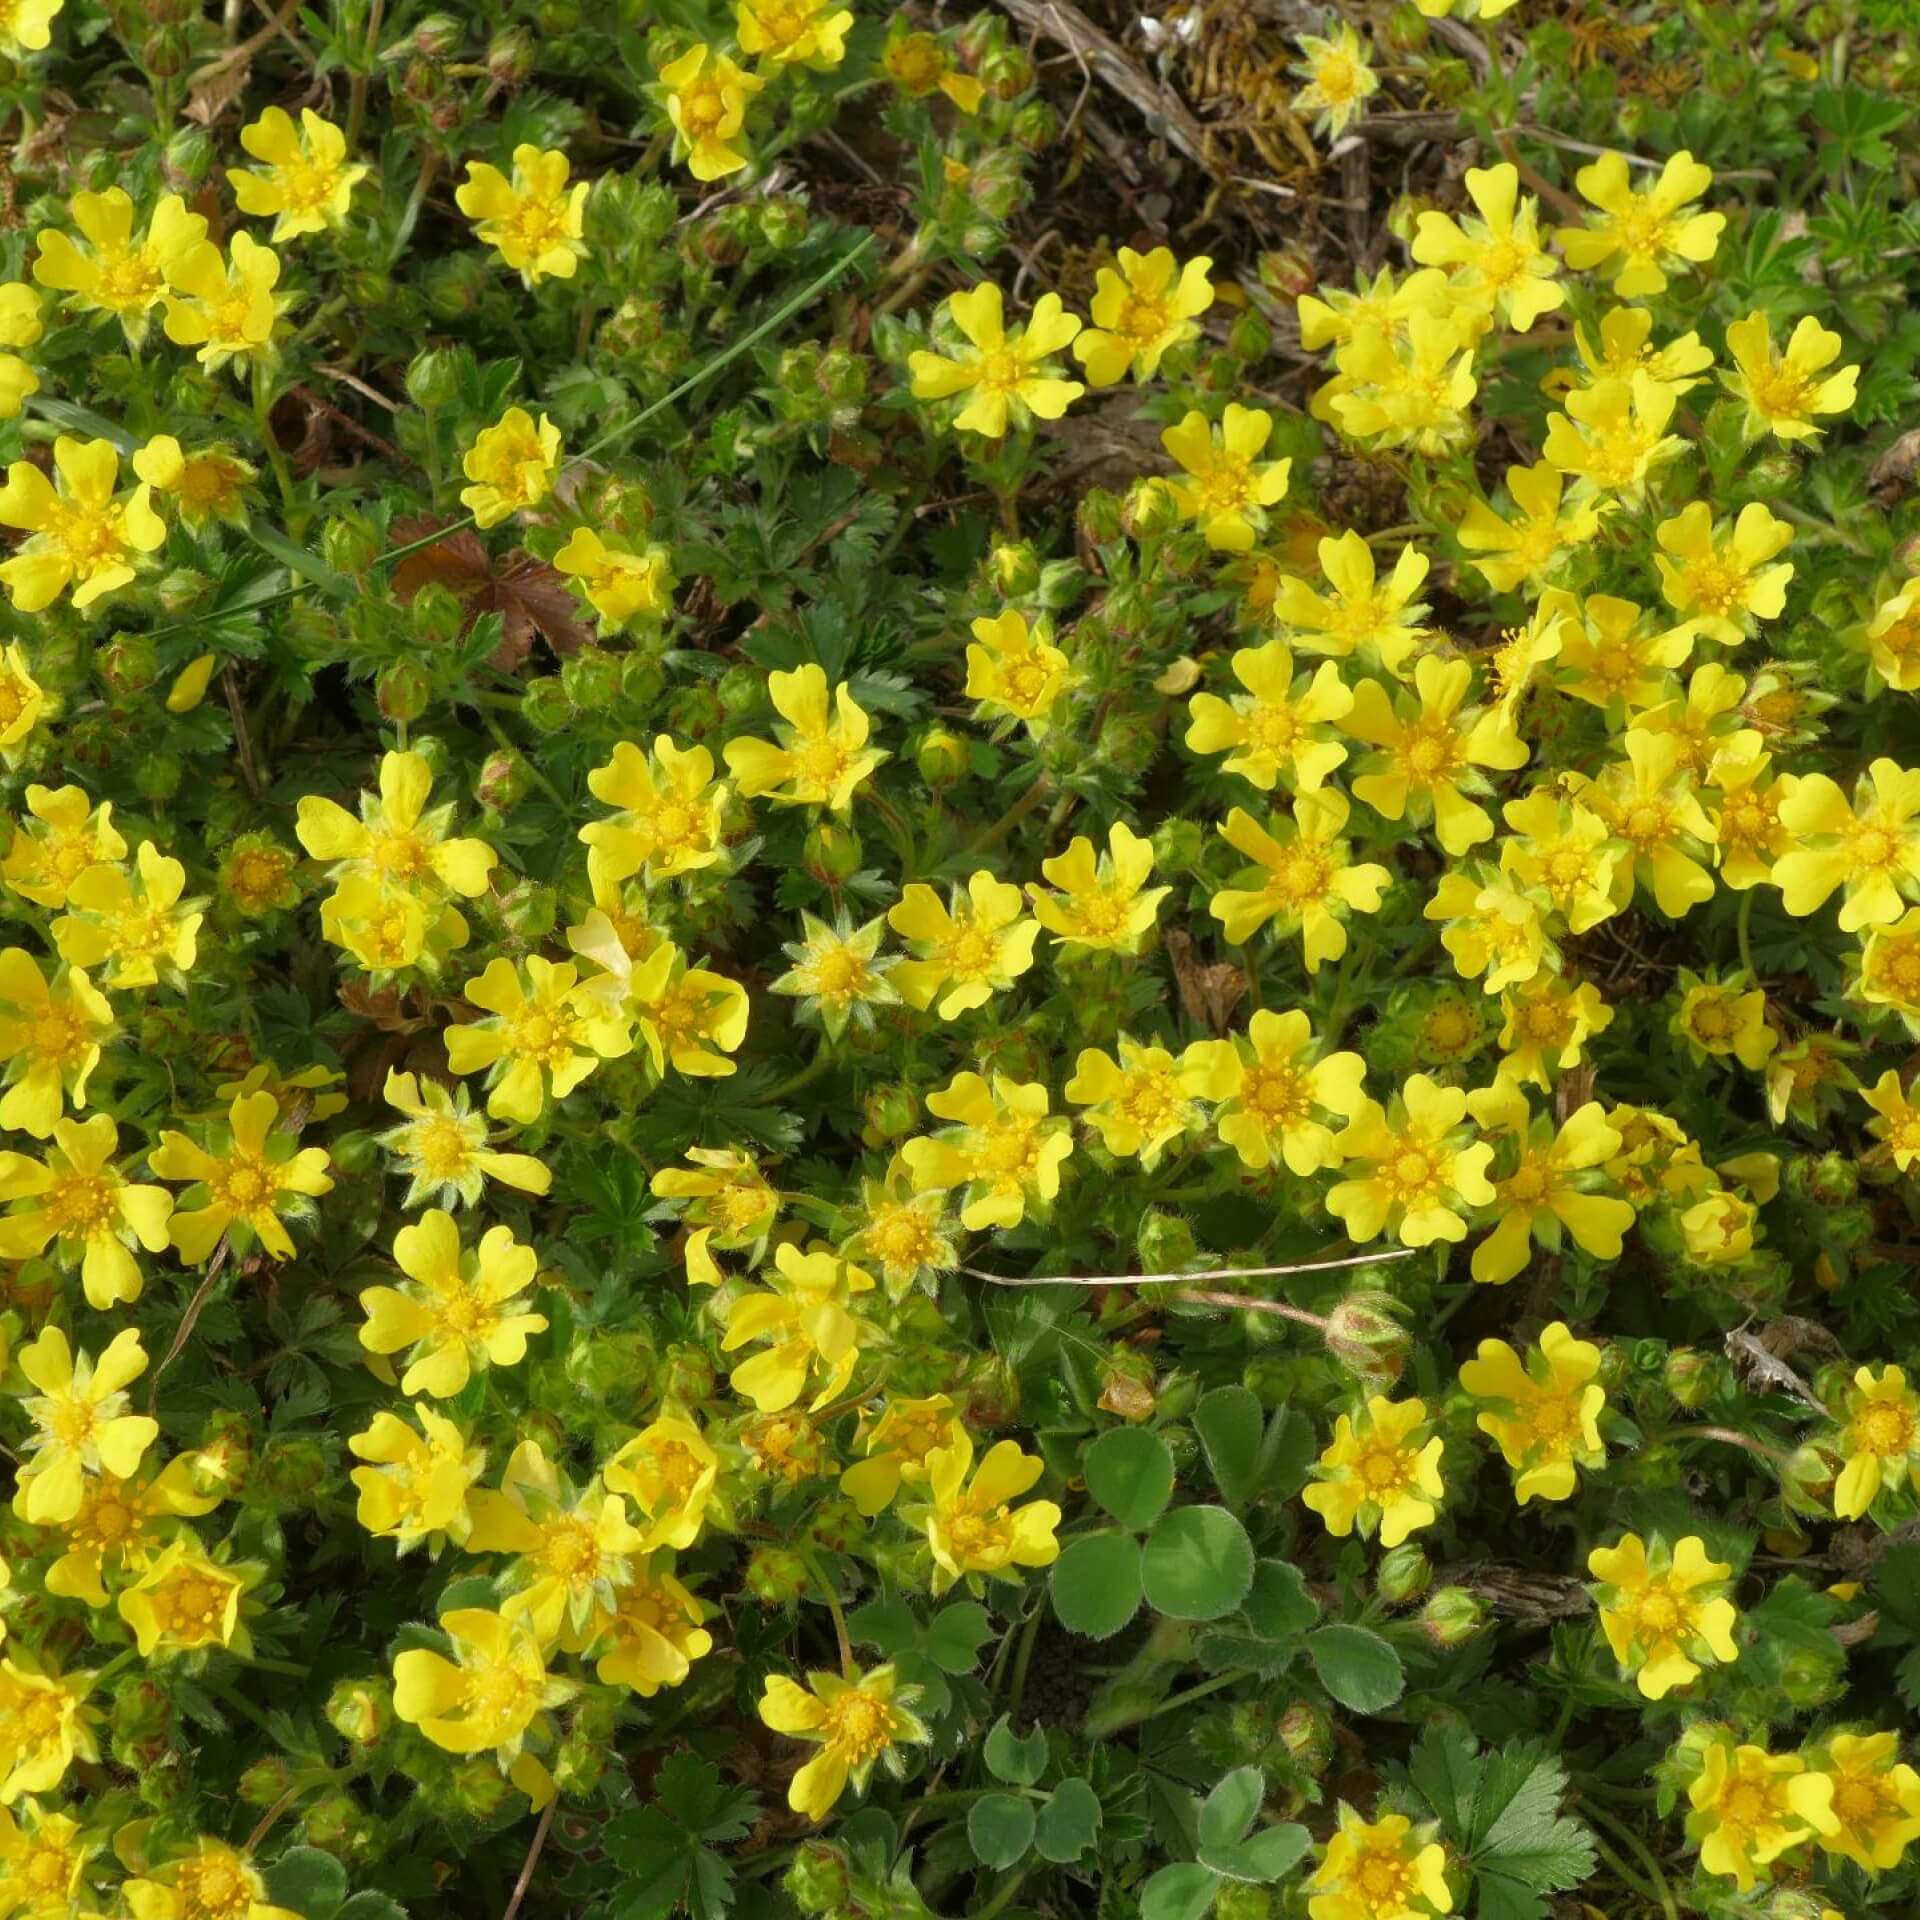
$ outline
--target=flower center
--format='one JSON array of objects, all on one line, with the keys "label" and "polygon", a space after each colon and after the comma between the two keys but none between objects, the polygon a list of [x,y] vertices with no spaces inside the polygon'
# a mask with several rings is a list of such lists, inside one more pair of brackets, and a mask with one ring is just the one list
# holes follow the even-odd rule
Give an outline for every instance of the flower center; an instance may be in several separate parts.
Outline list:
[{"label": "flower center", "polygon": [[267,1206],[276,1190],[276,1181],[266,1162],[258,1156],[237,1149],[232,1157],[219,1165],[209,1177],[208,1183],[219,1203],[235,1214],[243,1217]]},{"label": "flower center", "polygon": [[826,1705],[827,1743],[843,1752],[852,1766],[871,1760],[893,1744],[896,1721],[892,1708],[885,1701],[866,1691],[853,1688]]},{"label": "flower center", "polygon": [[1875,1402],[1862,1409],[1852,1422],[1851,1438],[1853,1450],[1881,1458],[1898,1458],[1910,1450],[1915,1434],[1915,1419],[1907,1408],[1895,1402]]}]

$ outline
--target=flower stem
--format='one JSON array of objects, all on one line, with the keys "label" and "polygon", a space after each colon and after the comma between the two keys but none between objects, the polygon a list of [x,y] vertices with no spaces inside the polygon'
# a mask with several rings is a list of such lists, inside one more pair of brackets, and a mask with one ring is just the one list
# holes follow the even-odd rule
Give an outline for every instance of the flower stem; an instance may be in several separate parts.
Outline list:
[{"label": "flower stem", "polygon": [[799,1557],[828,1608],[834,1626],[843,1676],[850,1681],[856,1678],[858,1669],[854,1659],[845,1616],[837,1594],[825,1574],[816,1555],[808,1548],[798,1548]]}]

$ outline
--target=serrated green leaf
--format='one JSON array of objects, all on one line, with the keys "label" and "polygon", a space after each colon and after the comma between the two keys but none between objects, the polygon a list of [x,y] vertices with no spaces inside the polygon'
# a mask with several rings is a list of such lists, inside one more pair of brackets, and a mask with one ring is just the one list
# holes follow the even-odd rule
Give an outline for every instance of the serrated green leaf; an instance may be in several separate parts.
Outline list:
[{"label": "serrated green leaf", "polygon": [[1037,1815],[1034,1845],[1042,1857],[1056,1864],[1072,1863],[1097,1842],[1102,1824],[1101,1801],[1088,1781],[1075,1775],[1061,1781]]}]

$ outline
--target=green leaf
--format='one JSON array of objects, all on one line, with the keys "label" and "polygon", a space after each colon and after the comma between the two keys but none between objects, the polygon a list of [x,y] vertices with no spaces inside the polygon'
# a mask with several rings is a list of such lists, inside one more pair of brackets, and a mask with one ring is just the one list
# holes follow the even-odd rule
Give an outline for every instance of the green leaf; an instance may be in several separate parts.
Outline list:
[{"label": "green leaf", "polygon": [[132,455],[138,443],[135,437],[100,414],[64,398],[40,392],[29,397],[26,402],[27,410],[49,421],[66,433],[107,440],[124,456]]},{"label": "green leaf", "polygon": [[348,1877],[345,1867],[331,1854],[315,1847],[298,1846],[287,1849],[265,1873],[272,1902],[302,1914],[308,1920],[333,1920],[348,1892]]},{"label": "green leaf", "polygon": [[1212,1906],[1220,1885],[1219,1877],[1198,1863],[1184,1863],[1163,1867],[1150,1878],[1142,1892],[1140,1904],[1141,1920],[1203,1920]]},{"label": "green leaf", "polygon": [[1197,1835],[1200,1848],[1232,1845],[1243,1839],[1251,1828],[1266,1797],[1266,1781],[1260,1767],[1249,1765],[1231,1770],[1214,1785],[1199,1809]]},{"label": "green leaf", "polygon": [[1138,1427],[1119,1427],[1102,1434],[1086,1448],[1081,1464],[1089,1494],[1120,1525],[1136,1532],[1145,1531],[1162,1514],[1171,1495],[1175,1474],[1173,1455],[1166,1441],[1158,1434]]},{"label": "green leaf", "polygon": [[406,1909],[387,1895],[371,1890],[363,1890],[352,1895],[335,1911],[334,1920],[408,1920]]},{"label": "green leaf", "polygon": [[1052,1568],[1049,1583],[1055,1615],[1070,1631],[1095,1639],[1108,1639],[1126,1626],[1138,1610],[1142,1595],[1142,1553],[1139,1544],[1126,1533],[1104,1531],[1081,1536],[1069,1542]]},{"label": "green leaf", "polygon": [[626,1810],[606,1824],[601,1837],[607,1855],[623,1876],[617,1908],[623,1920],[661,1920],[679,1904],[688,1886],[690,1860],[687,1836],[657,1806]]},{"label": "green leaf", "polygon": [[991,1730],[985,1743],[984,1758],[989,1771],[997,1778],[1014,1785],[1029,1786],[1038,1781],[1047,1764],[1048,1751],[1045,1733],[1037,1727],[1024,1737],[1013,1733],[1010,1718],[1003,1714]]},{"label": "green leaf", "polygon": [[1088,1781],[1075,1775],[1062,1781],[1036,1816],[1035,1847],[1042,1857],[1055,1864],[1067,1864],[1077,1859],[1098,1839],[1102,1818],[1101,1801]]},{"label": "green leaf", "polygon": [[1307,1591],[1301,1571],[1290,1563],[1273,1558],[1259,1560],[1244,1608],[1249,1625],[1261,1636],[1275,1640],[1288,1639],[1309,1629],[1318,1617],[1318,1605]]},{"label": "green leaf", "polygon": [[1408,1762],[1408,1776],[1430,1806],[1449,1840],[1462,1851],[1470,1849],[1481,1766],[1473,1738],[1457,1725],[1429,1726],[1415,1747]]},{"label": "green leaf", "polygon": [[1023,1798],[1007,1793],[990,1793],[975,1802],[968,1812],[967,1833],[977,1861],[993,1870],[1011,1867],[1027,1853],[1035,1838],[1036,1816],[1032,1803]]},{"label": "green leaf", "polygon": [[963,1601],[948,1606],[930,1622],[920,1649],[944,1671],[955,1676],[970,1673],[978,1664],[981,1648],[994,1637],[995,1630],[987,1610],[977,1602]]},{"label": "green leaf", "polygon": [[1369,1714],[1381,1713],[1399,1699],[1404,1689],[1404,1672],[1399,1656],[1388,1642],[1368,1629],[1338,1623],[1318,1629],[1307,1638],[1307,1650],[1319,1679],[1336,1701],[1354,1711]]},{"label": "green leaf", "polygon": [[1259,1884],[1278,1880],[1304,1858],[1313,1841],[1307,1829],[1296,1823],[1281,1823],[1263,1829],[1241,1842],[1221,1848],[1202,1847],[1200,1862],[1225,1878]]},{"label": "green leaf", "polygon": [[1258,1490],[1263,1462],[1264,1417],[1259,1401],[1251,1391],[1237,1384],[1216,1388],[1198,1401],[1191,1419],[1222,1500],[1232,1509],[1243,1508]]},{"label": "green leaf", "polygon": [[298,576],[323,591],[329,598],[344,602],[354,598],[359,590],[351,579],[329,567],[318,555],[290,540],[269,525],[254,519],[245,530],[255,544]]},{"label": "green leaf", "polygon": [[1559,1811],[1567,1782],[1563,1768],[1542,1746],[1532,1742],[1488,1754],[1474,1821],[1480,1837],[1473,1856],[1476,1869],[1504,1874],[1537,1892],[1562,1891],[1578,1886],[1592,1872],[1595,1858],[1592,1840],[1582,1824]]},{"label": "green leaf", "polygon": [[1142,1564],[1142,1586],[1149,1603],[1159,1612],[1175,1619],[1215,1620],[1239,1607],[1253,1585],[1254,1551],[1242,1524],[1222,1507],[1189,1505],[1164,1514],[1146,1543]]}]

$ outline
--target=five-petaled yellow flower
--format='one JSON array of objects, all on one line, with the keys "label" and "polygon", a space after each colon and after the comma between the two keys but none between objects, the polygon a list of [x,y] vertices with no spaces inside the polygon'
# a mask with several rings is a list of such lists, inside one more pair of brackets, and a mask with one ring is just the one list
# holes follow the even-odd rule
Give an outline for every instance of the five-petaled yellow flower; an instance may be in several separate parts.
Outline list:
[{"label": "five-petaled yellow flower", "polygon": [[857,1793],[864,1793],[875,1762],[882,1760],[895,1775],[905,1771],[900,1747],[929,1740],[929,1732],[910,1708],[921,1690],[898,1682],[891,1663],[863,1672],[855,1670],[842,1677],[826,1672],[810,1672],[806,1688],[780,1674],[769,1676],[758,1707],[759,1717],[770,1730],[815,1743],[821,1750],[795,1773],[788,1790],[788,1806],[817,1822],[823,1820],[851,1783]]},{"label": "five-petaled yellow flower", "polygon": [[1544,1329],[1535,1348],[1524,1360],[1507,1341],[1491,1338],[1480,1341],[1476,1357],[1460,1367],[1460,1386],[1481,1405],[1476,1424],[1497,1443],[1512,1474],[1515,1498],[1522,1507],[1535,1497],[1553,1502],[1571,1498],[1578,1484],[1577,1468],[1596,1469],[1604,1464],[1604,1446],[1597,1423],[1607,1396],[1597,1377],[1602,1359],[1599,1347],[1574,1337],[1564,1322],[1555,1321]]},{"label": "five-petaled yellow flower", "polygon": [[1282,1161],[1290,1172],[1303,1178],[1339,1161],[1333,1121],[1350,1119],[1364,1102],[1364,1059],[1353,1051],[1324,1052],[1315,1041],[1307,1014],[1296,1009],[1282,1013],[1264,1008],[1254,1013],[1244,1036],[1196,1044],[1191,1051],[1203,1069],[1195,1091],[1218,1105],[1213,1124],[1220,1138],[1234,1148],[1244,1165],[1258,1172]]},{"label": "five-petaled yellow flower", "polygon": [[169,341],[198,349],[197,360],[211,372],[233,361],[239,369],[270,353],[276,321],[291,300],[274,292],[281,271],[278,255],[243,231],[233,234],[226,260],[210,241],[188,251],[169,267],[164,328]]},{"label": "five-petaled yellow flower", "polygon": [[1316,131],[1331,139],[1337,139],[1377,90],[1380,82],[1368,59],[1368,49],[1351,24],[1342,22],[1333,37],[1299,34],[1295,41],[1303,57],[1289,69],[1308,83],[1295,92],[1291,105],[1296,114],[1314,113]]},{"label": "five-petaled yellow flower", "polygon": [[1358,1416],[1341,1413],[1336,1419],[1333,1440],[1315,1465],[1316,1480],[1302,1492],[1303,1503],[1321,1516],[1330,1534],[1344,1538],[1356,1530],[1369,1539],[1376,1531],[1383,1546],[1394,1547],[1434,1521],[1444,1490],[1439,1463],[1444,1449],[1441,1437],[1427,1433],[1428,1408],[1418,1398],[1397,1403],[1375,1394]]},{"label": "five-petaled yellow flower", "polygon": [[1059,1192],[1062,1165],[1072,1154],[1072,1132],[1065,1118],[1049,1115],[1048,1091],[1043,1083],[1020,1083],[998,1073],[990,1080],[975,1072],[961,1072],[946,1087],[926,1096],[926,1107],[935,1117],[952,1123],[932,1136],[909,1140],[900,1151],[917,1191],[962,1191],[961,1223],[968,1231],[1020,1225],[1032,1203],[1048,1207]]},{"label": "five-petaled yellow flower", "polygon": [[1489,168],[1467,168],[1464,186],[1480,217],[1460,223],[1447,214],[1435,211],[1420,214],[1411,248],[1412,257],[1422,265],[1450,268],[1450,289],[1505,321],[1515,332],[1526,332],[1542,315],[1558,309],[1567,297],[1565,287],[1554,278],[1560,268],[1541,244],[1538,202],[1519,199],[1519,172],[1510,161]]},{"label": "five-petaled yellow flower", "polygon": [[155,1254],[167,1249],[173,1200],[165,1188],[129,1181],[114,1163],[119,1133],[112,1117],[102,1114],[83,1121],[55,1120],[52,1145],[43,1162],[13,1153],[0,1153],[0,1199],[29,1202],[0,1221],[0,1259],[29,1259],[57,1241],[62,1259],[79,1265],[87,1303],[99,1312],[139,1299],[143,1284],[142,1271],[130,1248],[136,1244]]},{"label": "five-petaled yellow flower", "polygon": [[1815,423],[1815,415],[1845,414],[1855,403],[1859,366],[1849,365],[1828,372],[1842,350],[1842,338],[1809,315],[1799,319],[1783,352],[1775,348],[1767,313],[1758,310],[1727,327],[1727,342],[1735,368],[1722,376],[1733,395],[1745,404],[1745,435],[1755,441],[1769,433],[1787,442],[1815,439],[1823,430]]},{"label": "five-petaled yellow flower", "polygon": [[1920,1773],[1899,1759],[1899,1736],[1891,1730],[1864,1735],[1844,1732],[1831,1736],[1811,1758],[1831,1785],[1832,1830],[1819,1829],[1819,1844],[1825,1852],[1851,1860],[1871,1877],[1898,1867],[1908,1847],[1920,1836]]},{"label": "five-petaled yellow flower", "polygon": [[1612,292],[1625,300],[1663,293],[1671,271],[1712,259],[1726,223],[1724,214],[1699,211],[1697,203],[1713,181],[1712,171],[1684,150],[1667,159],[1658,178],[1644,192],[1633,189],[1627,158],[1611,152],[1581,168],[1574,179],[1580,194],[1597,210],[1583,227],[1562,227],[1555,235],[1570,266],[1582,271],[1613,264]]},{"label": "five-petaled yellow flower", "polygon": [[781,745],[742,737],[726,742],[724,756],[741,794],[746,798],[767,797],[780,804],[824,806],[839,814],[849,811],[856,791],[889,756],[885,751],[869,747],[870,720],[845,682],[833,689],[831,704],[825,671],[816,664],[771,673],[768,678],[769,698],[785,725],[776,729]]},{"label": "five-petaled yellow flower", "polygon": [[1180,266],[1170,249],[1159,247],[1144,255],[1124,246],[1117,250],[1117,268],[1102,266],[1096,270],[1096,290],[1090,304],[1091,323],[1073,341],[1073,354],[1085,370],[1088,384],[1096,388],[1116,385],[1130,373],[1138,383],[1153,380],[1167,351],[1198,335],[1197,317],[1212,306],[1215,295],[1209,276],[1212,260],[1203,254]]},{"label": "five-petaled yellow flower", "polygon": [[984,1005],[1031,967],[1040,923],[1024,916],[1021,889],[982,868],[972,875],[964,891],[956,885],[945,905],[931,886],[911,882],[886,917],[893,930],[917,948],[917,957],[898,962],[893,971],[893,983],[906,1003],[918,1009],[932,1008],[942,1021]]},{"label": "five-petaled yellow flower", "polygon": [[609,541],[589,528],[579,526],[555,554],[552,563],[556,571],[577,582],[585,598],[599,618],[603,634],[612,634],[636,622],[658,620],[669,609],[672,581],[666,550],[652,545],[639,553]]},{"label": "five-petaled yellow flower", "polygon": [[951,295],[946,304],[947,316],[968,345],[949,354],[920,349],[909,356],[913,396],[922,400],[943,400],[964,394],[970,396],[953,421],[955,429],[998,440],[1012,424],[1024,425],[1029,418],[1058,419],[1085,390],[1082,384],[1052,372],[1053,357],[1074,342],[1083,322],[1066,312],[1057,294],[1043,294],[1025,326],[1006,333],[1003,297],[997,285],[987,282]]},{"label": "five-petaled yellow flower", "polygon": [[1254,865],[1238,877],[1244,884],[1214,893],[1209,908],[1230,943],[1242,944],[1271,920],[1283,936],[1301,935],[1306,971],[1314,974],[1325,961],[1339,959],[1348,947],[1347,914],[1376,912],[1393,877],[1385,866],[1370,862],[1353,863],[1343,836],[1351,806],[1344,793],[1324,787],[1295,797],[1291,820],[1276,816],[1266,829],[1244,810],[1236,807],[1219,830],[1223,838]]},{"label": "five-petaled yellow flower", "polygon": [[1044,621],[1032,630],[1020,611],[1009,609],[995,618],[976,618],[971,624],[973,641],[967,648],[966,695],[978,703],[983,716],[1021,721],[1036,740],[1045,736],[1049,726],[1049,715],[1072,681],[1071,668],[1067,655],[1051,642],[1049,626]]},{"label": "five-petaled yellow flower", "polygon": [[156,203],[144,236],[134,239],[134,203],[122,188],[111,187],[99,192],[81,190],[72,197],[68,210],[85,246],[55,228],[38,231],[33,276],[40,286],[65,294],[69,305],[83,312],[109,313],[119,320],[130,343],[143,344],[153,309],[161,303],[174,269],[205,244],[209,224],[203,215],[189,211],[179,194],[166,194]]},{"label": "five-petaled yellow flower", "polygon": [[1688,1833],[1699,1843],[1701,1867],[1710,1873],[1730,1877],[1743,1892],[1756,1886],[1771,1863],[1789,1849],[1815,1837],[1836,1834],[1839,1827],[1832,1810],[1833,1782],[1827,1775],[1811,1770],[1800,1753],[1773,1755],[1764,1748],[1720,1738],[1707,1747],[1701,1772],[1689,1789]]},{"label": "five-petaled yellow flower", "polygon": [[468,161],[465,180],[454,195],[460,210],[474,223],[478,239],[495,249],[506,266],[518,271],[529,289],[545,277],[571,278],[587,250],[583,236],[588,183],[567,184],[571,166],[565,152],[523,143],[513,149],[511,180],[488,162]]},{"label": "five-petaled yellow flower", "polygon": [[1309,1920],[1431,1920],[1431,1916],[1451,1914],[1454,1902],[1445,1875],[1446,1851],[1435,1837],[1438,1828],[1431,1823],[1416,1829],[1406,1816],[1390,1812],[1369,1823],[1343,1801],[1338,1808],[1336,1830],[1327,1840],[1322,1861],[1307,1883]]},{"label": "five-petaled yellow flower", "polygon": [[309,108],[302,108],[298,127],[282,107],[268,106],[258,119],[240,130],[241,146],[264,169],[228,168],[228,176],[240,211],[253,217],[275,217],[271,238],[275,243],[345,225],[354,187],[371,171],[366,163],[348,163],[344,131]]},{"label": "five-petaled yellow flower", "polygon": [[1313,674],[1294,675],[1292,655],[1284,641],[1274,640],[1257,647],[1235,650],[1228,664],[1245,692],[1224,699],[1210,692],[1196,693],[1190,702],[1186,744],[1194,753],[1227,753],[1223,768],[1270,792],[1279,781],[1306,793],[1316,790],[1347,757],[1348,749],[1332,737],[1331,727],[1343,721],[1352,709],[1354,697],[1333,661],[1324,661]]},{"label": "five-petaled yellow flower", "polygon": [[0,567],[0,581],[18,613],[38,613],[70,591],[74,608],[83,609],[132,582],[139,566],[165,543],[165,527],[150,505],[150,489],[143,481],[126,494],[117,494],[120,454],[113,442],[103,439],[84,441],[62,434],[52,447],[58,487],[32,462],[14,461],[0,490],[0,523],[31,536]]},{"label": "five-petaled yellow flower", "polygon": [[767,83],[703,41],[657,71],[666,95],[666,110],[674,131],[676,157],[683,157],[692,176],[704,184],[746,168],[749,157],[738,146],[749,102]]},{"label": "five-petaled yellow flower", "polygon": [[1183,473],[1165,483],[1179,517],[1199,523],[1209,548],[1243,552],[1254,546],[1257,534],[1266,524],[1266,510],[1286,497],[1292,459],[1262,460],[1273,431],[1271,414],[1229,402],[1219,423],[1213,426],[1196,410],[1162,432],[1161,444]]},{"label": "five-petaled yellow flower", "polygon": [[0,1127],[18,1129],[42,1140],[50,1135],[68,1102],[76,1111],[86,1107],[88,1082],[116,1025],[108,1002],[79,967],[62,966],[50,981],[26,949],[10,947],[0,951],[0,1054],[7,1090],[0,1100]]},{"label": "five-petaled yellow flower", "polygon": [[83,1351],[76,1355],[60,1328],[49,1326],[16,1356],[23,1376],[37,1392],[22,1397],[19,1404],[33,1426],[17,1476],[16,1511],[32,1525],[60,1525],[80,1513],[88,1479],[106,1475],[123,1481],[132,1478],[160,1430],[154,1418],[129,1412],[127,1386],[144,1372],[148,1361],[137,1329],[123,1329],[95,1359]]},{"label": "five-petaled yellow flower", "polygon": [[1876,1374],[1870,1366],[1857,1368],[1847,1392],[1845,1419],[1835,1442],[1844,1462],[1834,1488],[1834,1508],[1837,1519],[1854,1520],[1865,1517],[1884,1489],[1902,1490],[1920,1476],[1920,1395],[1914,1392],[1902,1367],[1887,1365]]},{"label": "five-petaled yellow flower", "polygon": [[446,1034],[448,1064],[455,1074],[487,1073],[489,1088],[487,1111],[492,1117],[530,1124],[539,1118],[549,1100],[562,1101],[606,1060],[623,1056],[632,1046],[628,1028],[570,963],[554,963],[534,953],[524,960],[525,980],[509,959],[497,957],[464,988],[465,998],[489,1017],[449,1027]]},{"label": "five-petaled yellow flower", "polygon": [[496,424],[481,431],[463,457],[463,471],[470,483],[459,495],[479,528],[489,528],[544,500],[551,491],[561,456],[561,434],[544,413],[537,424],[524,408],[509,407]]},{"label": "five-petaled yellow flower", "polygon": [[1487,1173],[1495,1151],[1490,1143],[1470,1139],[1467,1092],[1415,1073],[1385,1108],[1369,1097],[1362,1100],[1334,1142],[1344,1176],[1324,1201],[1357,1243],[1366,1243],[1389,1231],[1404,1245],[1418,1247],[1440,1240],[1457,1242],[1467,1235],[1463,1210],[1492,1205],[1497,1195]]},{"label": "five-petaled yellow flower", "polygon": [[1697,1679],[1707,1663],[1730,1664],[1739,1657],[1733,1634],[1738,1615],[1726,1592],[1732,1577],[1732,1566],[1710,1559],[1699,1536],[1686,1536],[1670,1547],[1657,1536],[1649,1543],[1630,1531],[1613,1546],[1592,1549],[1587,1566],[1597,1583],[1600,1627],[1622,1668],[1647,1699],[1657,1700]]},{"label": "five-petaled yellow flower", "polygon": [[235,1098],[228,1113],[224,1151],[209,1151],[173,1129],[162,1129],[159,1145],[149,1157],[152,1170],[162,1178],[192,1183],[176,1203],[169,1229],[173,1245],[190,1265],[207,1261],[222,1236],[239,1229],[277,1259],[291,1259],[295,1249],[282,1217],[308,1218],[314,1213],[307,1200],[332,1191],[328,1152],[318,1147],[298,1148],[293,1135],[276,1129],[280,1109],[273,1093],[264,1090]]},{"label": "five-petaled yellow flower", "polygon": [[1096,856],[1092,840],[1077,834],[1064,853],[1041,860],[1041,873],[1049,888],[1029,881],[1027,888],[1036,921],[1051,933],[1057,946],[1095,951],[1133,952],[1156,922],[1159,904],[1172,889],[1145,886],[1153,871],[1154,857],[1151,843],[1118,820],[1109,830],[1107,852]]},{"label": "five-petaled yellow flower", "polygon": [[1534,1115],[1516,1080],[1505,1078],[1468,1096],[1467,1105],[1478,1125],[1488,1134],[1510,1136],[1492,1170],[1494,1229],[1475,1251],[1470,1268],[1475,1281],[1497,1285],[1509,1281],[1527,1266],[1533,1241],[1557,1253],[1563,1229],[1579,1247],[1600,1261],[1619,1258],[1624,1233],[1633,1225],[1634,1211],[1628,1201],[1594,1190],[1605,1182],[1598,1170],[1618,1155],[1622,1141],[1598,1102],[1589,1101],[1557,1127],[1551,1114]]},{"label": "five-petaled yellow flower", "polygon": [[975,1448],[966,1427],[956,1421],[944,1443],[926,1454],[925,1487],[929,1502],[921,1521],[936,1566],[931,1587],[936,1595],[946,1592],[957,1580],[976,1576],[1017,1581],[1020,1568],[1050,1566],[1060,1554],[1054,1534],[1062,1516],[1059,1505],[1043,1499],[1015,1505],[1044,1474],[1044,1462],[1008,1440],[998,1441],[974,1466]]},{"label": "five-petaled yellow flower", "polygon": [[845,35],[855,20],[851,10],[835,8],[834,0],[736,0],[736,32],[741,51],[750,55],[764,55],[774,66],[799,65],[825,70],[837,67],[845,58]]}]

